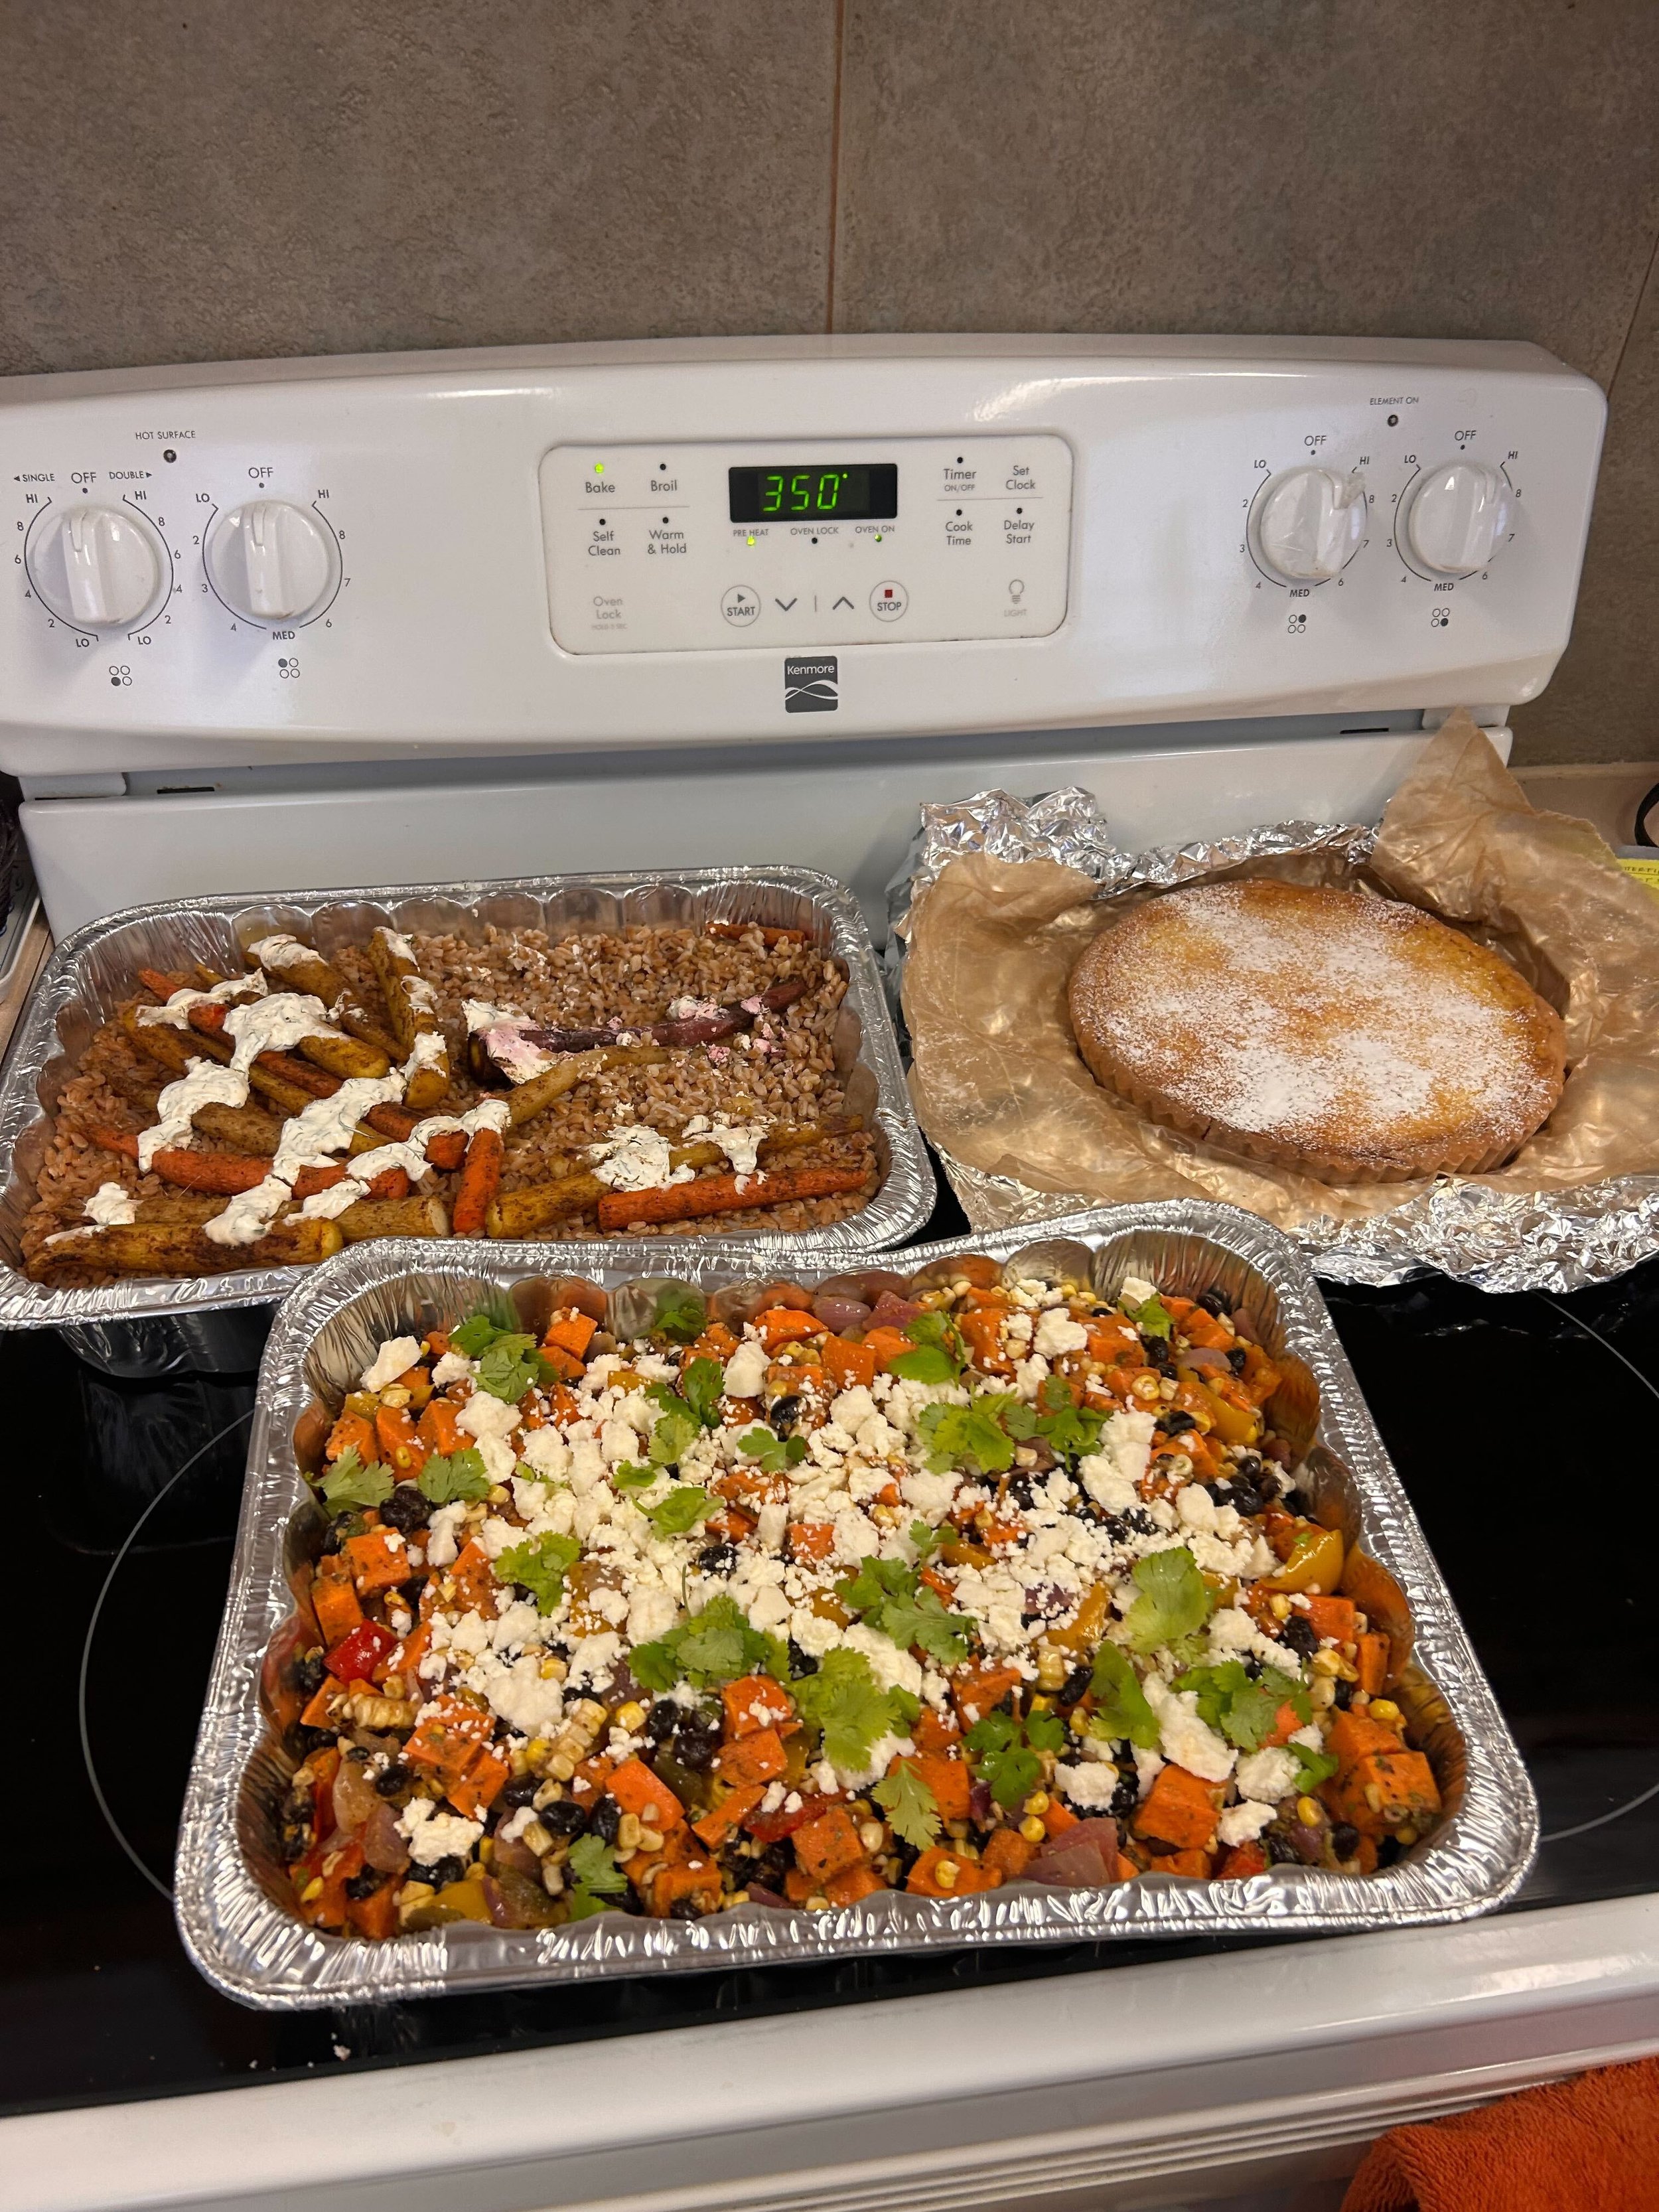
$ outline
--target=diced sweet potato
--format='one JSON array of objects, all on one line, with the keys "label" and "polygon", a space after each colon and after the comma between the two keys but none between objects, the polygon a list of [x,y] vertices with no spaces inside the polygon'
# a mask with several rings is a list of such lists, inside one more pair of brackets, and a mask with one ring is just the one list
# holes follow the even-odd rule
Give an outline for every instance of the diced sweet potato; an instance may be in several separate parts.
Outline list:
[{"label": "diced sweet potato", "polygon": [[422,1410],[416,1425],[417,1438],[428,1454],[452,1455],[463,1445],[463,1437],[459,1426],[458,1408],[453,1401],[442,1396],[434,1396]]},{"label": "diced sweet potato", "polygon": [[1265,1850],[1259,1841],[1254,1840],[1231,1846],[1226,1852],[1217,1872],[1217,1878],[1222,1880],[1243,1879],[1266,1872],[1268,1862]]},{"label": "diced sweet potato", "polygon": [[633,1813],[642,1823],[665,1833],[679,1825],[685,1818],[684,1806],[670,1787],[637,1757],[631,1757],[616,1767],[609,1778],[608,1790],[624,1813]]},{"label": "diced sweet potato", "polygon": [[654,1870],[643,1893],[650,1917],[667,1917],[677,1903],[693,1899],[703,1912],[714,1911],[720,1902],[721,1878],[719,1866],[712,1858],[700,1856],[697,1859],[663,1863]]},{"label": "diced sweet potato", "polygon": [[428,1455],[418,1438],[416,1425],[406,1407],[391,1407],[381,1406],[374,1417],[378,1457],[399,1477],[418,1474]]},{"label": "diced sweet potato", "polygon": [[1007,1882],[1019,1879],[1038,1847],[1026,1839],[1016,1827],[1004,1826],[994,1830],[984,1846],[981,1856],[981,1864]]},{"label": "diced sweet potato", "polygon": [[1322,1786],[1322,1795],[1334,1820],[1349,1823],[1364,1835],[1378,1836],[1407,1824],[1420,1826],[1437,1816],[1442,1808],[1438,1790],[1427,1759],[1419,1753],[1396,1750],[1366,1753]]},{"label": "diced sweet potato", "polygon": [[890,1887],[866,1861],[854,1866],[831,1878],[823,1884],[823,1893],[832,1905],[842,1906],[850,1905],[866,1896],[886,1889]]},{"label": "diced sweet potato", "polygon": [[1387,1682],[1390,1656],[1390,1638],[1382,1632],[1370,1632],[1357,1637],[1354,1661],[1358,1679],[1357,1688],[1375,1698],[1382,1692]]},{"label": "diced sweet potato", "polygon": [[469,1540],[444,1576],[445,1585],[453,1582],[453,1598],[446,1592],[445,1603],[456,1611],[476,1610],[489,1619],[496,1616],[501,1592],[489,1555],[477,1538]]},{"label": "diced sweet potato", "polygon": [[775,1729],[765,1728],[729,1744],[719,1753],[718,1770],[722,1778],[738,1785],[767,1782],[784,1773],[788,1759],[782,1741]]},{"label": "diced sweet potato", "polygon": [[1206,1852],[1213,1841],[1222,1790],[1176,1764],[1168,1764],[1161,1769],[1134,1822],[1135,1833],[1176,1845],[1178,1851]]},{"label": "diced sweet potato", "polygon": [[932,1793],[940,1815],[945,1821],[965,1820],[969,1817],[972,1778],[968,1765],[961,1758],[931,1753],[902,1762],[912,1768]]},{"label": "diced sweet potato", "polygon": [[833,1334],[823,1339],[819,1347],[824,1375],[836,1394],[860,1384],[867,1388],[874,1380],[878,1370],[877,1353],[867,1342],[855,1343]]},{"label": "diced sweet potato", "polygon": [[332,1649],[356,1628],[364,1617],[352,1580],[349,1564],[342,1554],[335,1553],[319,1560],[311,1593],[313,1606],[326,1649]]},{"label": "diced sweet potato", "polygon": [[447,1789],[448,1800],[465,1818],[478,1818],[490,1807],[512,1772],[507,1762],[485,1747],[476,1750]]},{"label": "diced sweet potato", "polygon": [[951,1680],[951,1695],[964,1727],[969,1729],[994,1709],[1024,1679],[1012,1666],[960,1671]]},{"label": "diced sweet potato", "polygon": [[1327,1747],[1344,1767],[1366,1753],[1398,1751],[1404,1747],[1399,1733],[1359,1712],[1351,1710],[1337,1713],[1327,1736]]},{"label": "diced sweet potato", "polygon": [[911,1868],[905,1887],[912,1893],[937,1898],[948,1898],[969,1894],[997,1886],[997,1872],[962,1856],[954,1846],[936,1846],[923,1852]]},{"label": "diced sweet potato", "polygon": [[1183,1849],[1155,1862],[1152,1870],[1205,1879],[1212,1875],[1213,1863],[1212,1852],[1200,1849]]},{"label": "diced sweet potato", "polygon": [[718,1849],[753,1813],[765,1794],[766,1784],[754,1782],[734,1789],[691,1825],[695,1832],[710,1849]]},{"label": "diced sweet potato", "polygon": [[787,1692],[773,1678],[762,1674],[750,1674],[726,1686],[721,1692],[726,1737],[735,1741],[767,1729],[782,1731],[783,1724],[793,1722],[793,1707]]},{"label": "diced sweet potato", "polygon": [[362,1415],[343,1413],[336,1421],[330,1433],[325,1448],[325,1457],[331,1463],[353,1449],[366,1465],[377,1457],[375,1432],[373,1425]]},{"label": "diced sweet potato", "polygon": [[395,1529],[376,1528],[347,1540],[342,1549],[350,1565],[352,1578],[360,1596],[365,1597],[380,1590],[397,1586],[410,1577],[410,1566],[404,1541]]},{"label": "diced sweet potato", "polygon": [[793,1841],[799,1867],[820,1887],[829,1880],[862,1860],[865,1856],[854,1822],[845,1805],[836,1804],[813,1821],[794,1832]]},{"label": "diced sweet potato", "polygon": [[1352,1600],[1343,1597],[1320,1595],[1310,1596],[1305,1617],[1315,1634],[1322,1639],[1330,1638],[1340,1644],[1353,1643],[1358,1634],[1355,1605]]}]

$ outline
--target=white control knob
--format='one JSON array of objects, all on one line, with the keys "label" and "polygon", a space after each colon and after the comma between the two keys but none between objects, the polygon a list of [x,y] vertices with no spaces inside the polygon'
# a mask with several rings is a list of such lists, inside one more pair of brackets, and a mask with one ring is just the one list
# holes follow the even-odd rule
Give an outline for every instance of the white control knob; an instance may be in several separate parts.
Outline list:
[{"label": "white control knob", "polygon": [[1404,521],[1407,546],[1420,565],[1433,573],[1457,578],[1474,574],[1486,566],[1504,542],[1510,526],[1513,507],[1513,489],[1499,469],[1467,460],[1443,465],[1425,474],[1410,499]]},{"label": "white control knob", "polygon": [[259,499],[228,512],[216,521],[205,552],[211,581],[222,599],[234,611],[254,623],[288,623],[311,614],[327,596],[337,575],[337,552],[332,533],[304,509],[283,500]]},{"label": "white control knob", "polygon": [[159,604],[169,571],[165,549],[153,526],[129,508],[83,504],[47,516],[30,539],[26,564],[30,583],[43,604],[63,621],[83,630],[128,629]]},{"label": "white control knob", "polygon": [[1344,477],[1322,468],[1304,467],[1274,479],[1259,501],[1255,518],[1255,548],[1263,564],[1284,579],[1301,583],[1323,582],[1337,575],[1353,556],[1364,538],[1369,514],[1364,481],[1358,474]]}]

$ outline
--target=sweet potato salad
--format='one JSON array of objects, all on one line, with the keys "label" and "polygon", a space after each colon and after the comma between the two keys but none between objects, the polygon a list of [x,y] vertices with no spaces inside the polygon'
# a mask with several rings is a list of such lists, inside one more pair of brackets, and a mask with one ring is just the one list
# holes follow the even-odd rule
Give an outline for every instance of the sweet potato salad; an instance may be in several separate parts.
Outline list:
[{"label": "sweet potato salad", "polygon": [[385,1342],[337,1413],[313,1479],[321,1546],[266,1661],[266,1704],[297,1759],[277,1826],[296,1914],[323,1930],[380,1940],[457,1920],[542,1929],[607,1911],[686,1919],[738,1905],[831,1910],[891,1890],[947,1899],[1021,1882],[1082,1890],[1160,1876],[1236,1881],[1289,1863],[1364,1875],[1407,1850],[1441,1815],[1436,1778],[1392,1695],[1410,1630],[1387,1578],[1306,1511],[1293,1449],[1272,1419],[1282,1379],[1253,1316],[1214,1287],[1191,1295],[1129,1277],[1115,1295],[956,1258],[909,1279],[884,1272],[719,1291],[560,1280],[532,1329],[507,1309]]}]

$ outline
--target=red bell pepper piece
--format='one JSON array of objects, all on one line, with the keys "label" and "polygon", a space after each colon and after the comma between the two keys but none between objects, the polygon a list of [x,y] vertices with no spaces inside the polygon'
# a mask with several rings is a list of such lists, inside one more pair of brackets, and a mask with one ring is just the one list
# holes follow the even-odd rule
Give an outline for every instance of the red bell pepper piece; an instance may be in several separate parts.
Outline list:
[{"label": "red bell pepper piece", "polygon": [[376,1668],[397,1644],[398,1639],[386,1626],[365,1619],[328,1653],[325,1662],[327,1669],[341,1681],[370,1680]]},{"label": "red bell pepper piece", "polygon": [[758,1816],[743,1823],[746,1833],[757,1844],[769,1845],[792,1835],[796,1830],[820,1816],[839,1801],[814,1795],[804,1795],[798,1808],[792,1813],[781,1809],[773,1814]]}]

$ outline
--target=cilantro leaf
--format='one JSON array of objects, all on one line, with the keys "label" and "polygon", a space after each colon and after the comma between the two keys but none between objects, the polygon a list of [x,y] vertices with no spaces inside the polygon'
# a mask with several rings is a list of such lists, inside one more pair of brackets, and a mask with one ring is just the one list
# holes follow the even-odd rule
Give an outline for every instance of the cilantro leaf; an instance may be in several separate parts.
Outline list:
[{"label": "cilantro leaf", "polygon": [[427,1458],[416,1480],[420,1492],[430,1502],[438,1505],[461,1500],[481,1500],[486,1498],[491,1486],[479,1450],[468,1447],[448,1455],[433,1454]]},{"label": "cilantro leaf", "polygon": [[686,1486],[672,1488],[659,1504],[647,1510],[658,1537],[667,1538],[686,1533],[713,1510],[715,1502],[710,1493],[702,1488]]},{"label": "cilantro leaf", "polygon": [[540,1613],[550,1613],[556,1608],[563,1592],[564,1575],[580,1556],[580,1545],[575,1538],[550,1532],[533,1540],[528,1540],[500,1553],[494,1565],[500,1581],[520,1585],[529,1590]]},{"label": "cilantro leaf", "polygon": [[928,1468],[937,1474],[970,1460],[987,1474],[1005,1470],[1013,1464],[1014,1443],[1010,1436],[985,1409],[983,1398],[964,1407],[935,1403],[922,1409],[918,1425],[926,1445]]},{"label": "cilantro leaf", "polygon": [[1022,1742],[1023,1726],[1011,1716],[994,1711],[978,1721],[963,1739],[966,1748],[975,1755],[977,1777],[987,1784],[995,1802],[1007,1811],[1021,1804],[1039,1783],[1042,1769],[1036,1752]]},{"label": "cilantro leaf", "polygon": [[1173,1318],[1158,1297],[1155,1295],[1136,1308],[1128,1309],[1128,1316],[1143,1334],[1169,1339],[1173,1334]]},{"label": "cilantro leaf", "polygon": [[781,1440],[771,1429],[757,1424],[736,1438],[738,1448],[758,1462],[763,1472],[775,1474],[799,1463],[806,1457],[806,1441],[798,1436]]},{"label": "cilantro leaf", "polygon": [[451,1348],[471,1358],[477,1358],[501,1337],[507,1333],[503,1326],[495,1322],[486,1314],[478,1312],[448,1334]]},{"label": "cilantro leaf", "polygon": [[1027,1741],[1035,1750],[1057,1753],[1065,1745],[1066,1735],[1066,1724],[1058,1714],[1051,1710],[1035,1710],[1027,1717],[1024,1726]]},{"label": "cilantro leaf", "polygon": [[709,1358],[699,1358],[690,1361],[681,1374],[681,1390],[687,1404],[704,1427],[713,1429],[720,1425],[719,1407],[724,1387],[724,1370],[720,1363]]},{"label": "cilantro leaf", "polygon": [[1048,1410],[1036,1419],[1036,1431],[1061,1456],[1075,1457],[1097,1450],[1106,1414],[1092,1408],[1074,1407],[1064,1379],[1050,1375],[1042,1385],[1042,1401]]},{"label": "cilantro leaf", "polygon": [[1322,1751],[1313,1751],[1304,1746],[1293,1742],[1286,1746],[1298,1761],[1297,1772],[1293,1786],[1298,1795],[1305,1795],[1315,1790],[1337,1771],[1340,1762],[1336,1754]]},{"label": "cilantro leaf", "polygon": [[707,1306],[702,1294],[689,1285],[668,1282],[657,1293],[652,1325],[653,1332],[679,1341],[690,1342],[702,1334],[706,1325]]},{"label": "cilantro leaf", "polygon": [[917,1552],[919,1561],[924,1561],[955,1536],[956,1531],[948,1525],[933,1528],[919,1519],[912,1522],[909,1532],[910,1539]]},{"label": "cilantro leaf", "polygon": [[389,1496],[395,1484],[391,1471],[379,1462],[363,1463],[355,1448],[349,1449],[325,1469],[315,1484],[324,1504],[331,1516],[350,1509],[380,1505]]},{"label": "cilantro leaf", "polygon": [[899,1691],[883,1691],[867,1660],[860,1653],[842,1647],[827,1653],[818,1672],[791,1685],[802,1717],[822,1732],[823,1755],[839,1768],[854,1771],[864,1767],[878,1739],[908,1724],[917,1711],[916,1702]]},{"label": "cilantro leaf", "polygon": [[1131,1663],[1117,1644],[1103,1643],[1096,1656],[1091,1688],[1097,1703],[1091,1722],[1091,1732],[1111,1742],[1124,1740],[1142,1749],[1157,1749],[1160,1729]]},{"label": "cilantro leaf", "polygon": [[621,1462],[613,1466],[610,1478],[614,1488],[624,1493],[644,1489],[651,1486],[659,1477],[661,1470],[656,1467],[636,1462]]},{"label": "cilantro leaf", "polygon": [[967,1657],[971,1624],[967,1616],[948,1612],[934,1590],[921,1583],[915,1569],[900,1560],[866,1557],[861,1560],[858,1576],[838,1586],[837,1595],[864,1616],[864,1621],[903,1649],[919,1648],[945,1667],[958,1664]]},{"label": "cilantro leaf", "polygon": [[733,1599],[723,1594],[714,1597],[700,1613],[654,1641],[635,1647],[628,1663],[636,1680],[653,1692],[665,1692],[684,1679],[698,1687],[713,1687],[754,1671],[763,1671],[781,1680],[788,1680],[787,1649],[779,1638],[755,1631]]},{"label": "cilantro leaf", "polygon": [[887,1363],[892,1374],[926,1384],[956,1382],[966,1364],[966,1355],[959,1333],[946,1314],[932,1310],[918,1315],[905,1325],[904,1334],[917,1349],[896,1356]]},{"label": "cilantro leaf", "polygon": [[1200,1575],[1190,1550],[1183,1546],[1151,1553],[1137,1561],[1131,1572],[1139,1592],[1123,1620],[1130,1647],[1147,1654],[1204,1626],[1213,1608],[1216,1598]]},{"label": "cilantro leaf", "polygon": [[914,1765],[902,1761],[870,1792],[876,1803],[883,1808],[896,1835],[915,1848],[925,1850],[937,1840],[942,1821],[934,1794]]},{"label": "cilantro leaf", "polygon": [[701,1423],[686,1403],[660,1384],[649,1386],[647,1393],[664,1409],[653,1426],[647,1455],[653,1465],[659,1468],[673,1467],[702,1432]]},{"label": "cilantro leaf", "polygon": [[477,1382],[480,1389],[507,1403],[515,1403],[532,1384],[554,1380],[554,1370],[538,1348],[533,1336],[519,1334],[499,1334],[478,1358]]},{"label": "cilantro leaf", "polygon": [[1264,1668],[1259,1680],[1252,1680],[1240,1662],[1234,1660],[1214,1666],[1192,1668],[1175,1679],[1176,1690],[1196,1692],[1198,1716],[1237,1747],[1248,1753],[1256,1751],[1275,1729],[1279,1707],[1288,1703],[1304,1723],[1311,1717],[1311,1703],[1305,1691],[1290,1676],[1271,1668]]},{"label": "cilantro leaf", "polygon": [[578,1921],[609,1909],[607,1899],[627,1893],[628,1877],[617,1864],[615,1850],[596,1834],[591,1833],[579,1837],[571,1847],[567,1863],[577,1879],[570,1897],[570,1919]]}]

